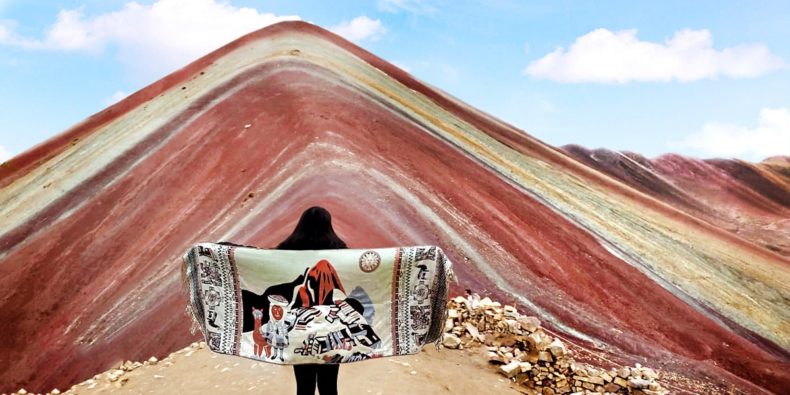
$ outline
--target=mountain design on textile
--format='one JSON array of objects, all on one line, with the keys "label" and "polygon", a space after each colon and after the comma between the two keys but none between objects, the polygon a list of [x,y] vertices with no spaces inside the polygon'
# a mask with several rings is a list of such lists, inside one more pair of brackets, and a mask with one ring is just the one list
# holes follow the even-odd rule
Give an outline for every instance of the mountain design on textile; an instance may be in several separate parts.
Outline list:
[{"label": "mountain design on textile", "polygon": [[[0,393],[24,388],[35,393],[66,387],[110,368],[118,361],[161,357],[199,338],[191,335],[179,281],[179,255],[196,241],[226,239],[252,245],[274,245],[285,237],[305,208],[319,204],[332,212],[337,233],[353,247],[440,245],[446,251],[460,284],[452,294],[468,289],[517,305],[584,355],[618,364],[646,363],[663,368],[672,390],[695,392],[694,381],[744,393],[785,392],[790,386],[790,202],[790,161],[782,156],[756,163],[728,160],[698,160],[671,154],[649,160],[635,154],[570,147],[556,148],[451,96],[328,31],[304,22],[287,22],[253,32],[193,62],[0,166],[0,287],[5,290],[0,305]],[[334,284],[324,269],[313,278],[328,285],[310,301],[323,301]]]},{"label": "mountain design on textile", "polygon": [[375,314],[375,307],[370,297],[364,289],[357,285],[351,292],[348,297],[357,301],[362,305],[363,309],[362,314],[366,321],[370,323],[374,322]]},{"label": "mountain design on textile", "polygon": [[325,260],[320,260],[317,264],[312,267],[307,273],[305,284],[300,287],[298,293],[298,301],[291,307],[311,307],[317,305],[324,305],[333,304],[334,291],[338,290],[345,295],[345,291],[336,271],[329,261]]},{"label": "mountain design on textile", "polygon": [[[252,332],[253,345],[251,352],[242,350],[238,355],[263,360],[284,361],[285,352],[306,356],[318,357],[331,363],[353,362],[379,356],[380,339],[372,327],[372,321],[367,321],[363,315],[366,309],[360,301],[346,295],[337,271],[328,260],[322,259],[299,275],[293,282],[273,285],[266,288],[262,294],[257,294],[249,290],[241,289],[243,322],[242,332]],[[292,345],[294,338],[302,340]],[[259,276],[265,276],[265,272],[261,272]]]},{"label": "mountain design on textile", "polygon": [[[253,308],[261,309],[263,313],[261,323],[266,324],[269,320],[269,297],[276,295],[284,297],[290,308],[311,307],[318,305],[331,305],[336,303],[332,296],[337,296],[336,290],[345,295],[345,291],[334,267],[326,260],[321,260],[313,266],[305,269],[305,273],[298,276],[293,282],[274,285],[269,287],[260,295],[248,290],[241,290],[243,308],[243,332],[253,331],[254,325]],[[352,300],[347,300],[361,315],[364,310],[358,301]]]}]

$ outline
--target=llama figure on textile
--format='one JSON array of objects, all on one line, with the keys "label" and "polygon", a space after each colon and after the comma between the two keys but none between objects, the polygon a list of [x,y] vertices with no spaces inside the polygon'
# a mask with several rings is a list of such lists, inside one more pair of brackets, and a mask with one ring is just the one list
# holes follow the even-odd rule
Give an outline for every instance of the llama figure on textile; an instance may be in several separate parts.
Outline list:
[{"label": "llama figure on textile", "polygon": [[269,346],[267,341],[264,336],[261,326],[262,313],[262,309],[258,309],[252,306],[253,315],[255,323],[253,334],[254,348],[254,353],[258,358],[262,358],[263,353],[268,358],[271,354],[271,346]]},{"label": "llama figure on textile", "polygon": [[288,302],[282,295],[270,295],[268,298],[270,303],[269,306],[269,320],[266,325],[265,329],[261,329],[264,337],[273,350],[272,354],[270,357],[271,360],[279,359],[280,361],[284,361],[283,350],[289,345],[288,332],[288,326],[284,318],[287,312],[285,309],[288,307]]}]

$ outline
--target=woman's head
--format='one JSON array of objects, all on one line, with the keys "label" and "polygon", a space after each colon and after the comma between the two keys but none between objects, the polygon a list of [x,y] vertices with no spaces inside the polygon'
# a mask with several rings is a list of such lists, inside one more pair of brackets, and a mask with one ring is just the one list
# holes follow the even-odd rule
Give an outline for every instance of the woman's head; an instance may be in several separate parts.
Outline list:
[{"label": "woman's head", "polygon": [[346,244],[336,235],[332,226],[331,219],[331,214],[325,209],[318,206],[314,206],[309,208],[303,212],[292,234],[277,246],[278,249],[304,250],[307,249],[331,249],[346,248]]},{"label": "woman's head", "polygon": [[295,229],[295,232],[312,233],[318,234],[325,233],[334,233],[331,222],[331,214],[325,209],[319,206],[315,206],[309,208],[303,212]]}]

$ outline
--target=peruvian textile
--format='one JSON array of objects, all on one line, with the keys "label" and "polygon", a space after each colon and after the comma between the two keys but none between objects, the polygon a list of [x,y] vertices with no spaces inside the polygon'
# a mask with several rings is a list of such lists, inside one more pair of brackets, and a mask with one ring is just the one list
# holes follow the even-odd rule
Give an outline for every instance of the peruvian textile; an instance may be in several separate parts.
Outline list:
[{"label": "peruvian textile", "polygon": [[280,364],[345,363],[386,356],[415,354],[425,345],[439,340],[445,323],[447,296],[447,280],[451,273],[451,264],[439,247],[430,246],[356,250],[351,249],[299,251],[261,249],[208,243],[200,243],[190,248],[183,257],[190,298],[188,307],[212,351]]}]

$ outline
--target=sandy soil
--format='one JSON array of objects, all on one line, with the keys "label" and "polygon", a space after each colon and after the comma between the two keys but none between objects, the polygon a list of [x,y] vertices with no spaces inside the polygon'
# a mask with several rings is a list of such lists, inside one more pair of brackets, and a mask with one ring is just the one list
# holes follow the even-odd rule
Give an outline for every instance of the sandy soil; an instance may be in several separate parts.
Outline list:
[{"label": "sandy soil", "polygon": [[[75,394],[151,394],[174,393],[181,395],[223,393],[252,393],[283,394],[296,393],[292,367],[259,362],[247,359],[213,353],[206,348],[198,349],[188,347],[172,354],[155,365],[142,366],[123,375],[128,380],[121,384],[119,380],[111,383],[107,378],[107,372],[100,374],[97,380],[89,380],[72,387]],[[478,347],[456,350],[443,349],[438,352],[433,346],[425,348],[419,355],[378,359],[340,366],[338,389],[340,394],[519,394],[517,390],[491,366],[487,366],[483,348]]]}]

